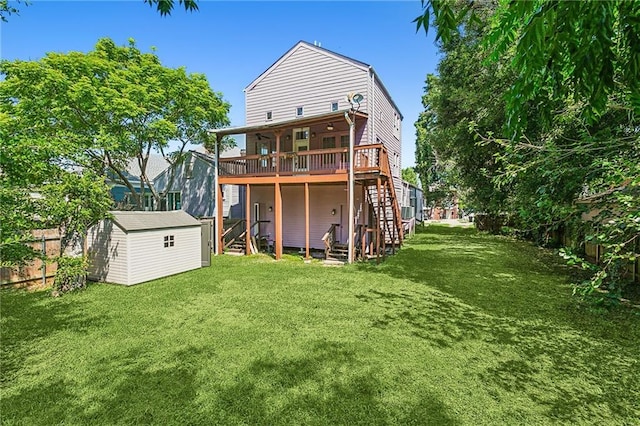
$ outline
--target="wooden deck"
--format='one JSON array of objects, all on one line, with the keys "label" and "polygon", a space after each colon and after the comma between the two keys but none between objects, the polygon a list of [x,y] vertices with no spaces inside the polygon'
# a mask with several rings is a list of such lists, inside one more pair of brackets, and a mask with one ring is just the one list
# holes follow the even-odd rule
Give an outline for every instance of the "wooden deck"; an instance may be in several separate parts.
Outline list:
[{"label": "wooden deck", "polygon": [[[349,168],[349,155],[348,148],[330,149],[293,152],[283,152],[264,155],[255,155],[227,158],[220,158],[220,182],[231,183],[237,180],[240,184],[243,178],[256,177],[266,178],[273,177],[299,176],[304,181],[304,176],[341,175],[326,179],[329,181],[346,181]],[[389,177],[385,166],[388,162],[386,150],[382,144],[358,146],[354,148],[354,174],[370,177],[375,176]],[[317,177],[314,181],[320,181]]]}]

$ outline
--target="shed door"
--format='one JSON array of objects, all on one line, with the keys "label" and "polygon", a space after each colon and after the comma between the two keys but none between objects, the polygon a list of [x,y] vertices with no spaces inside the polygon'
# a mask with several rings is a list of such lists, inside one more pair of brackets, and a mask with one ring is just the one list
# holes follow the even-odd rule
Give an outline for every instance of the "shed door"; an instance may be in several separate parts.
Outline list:
[{"label": "shed door", "polygon": [[201,266],[206,267],[210,266],[211,257],[212,249],[211,241],[211,237],[212,221],[205,221],[201,223]]}]

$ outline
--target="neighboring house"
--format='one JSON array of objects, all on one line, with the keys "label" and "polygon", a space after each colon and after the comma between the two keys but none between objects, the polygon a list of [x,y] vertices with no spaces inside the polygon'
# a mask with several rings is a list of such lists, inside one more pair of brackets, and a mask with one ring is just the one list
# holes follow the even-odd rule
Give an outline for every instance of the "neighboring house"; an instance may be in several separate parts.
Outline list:
[{"label": "neighboring house", "polygon": [[433,220],[456,219],[460,219],[460,213],[457,196],[454,196],[452,199],[434,207],[432,211],[430,219]]},{"label": "neighboring house", "polygon": [[[214,157],[204,152],[190,151],[185,154],[185,160],[175,167],[173,181],[170,188],[165,197],[158,206],[148,187],[145,189],[144,204],[144,211],[162,211],[183,210],[195,217],[213,217],[215,213],[215,161]],[[162,156],[151,154],[147,167],[147,175],[152,182],[157,192],[165,192],[171,178],[171,169],[169,164]],[[223,191],[223,206],[222,213],[224,218],[241,218],[244,213],[243,188],[234,186],[224,186]],[[118,207],[123,208],[133,208],[133,203],[129,196],[130,192],[126,186],[119,184],[114,184],[111,192]],[[137,160],[132,160],[129,164],[125,173],[129,180],[136,189],[140,188],[140,171]],[[240,155],[240,150],[236,148],[224,152],[221,157]]]},{"label": "neighboring house", "polygon": [[87,253],[90,263],[88,277],[93,280],[129,285],[135,284],[194,269],[201,268],[201,223],[183,211],[164,212],[114,211],[111,216],[90,229],[87,236]]},{"label": "neighboring house", "polygon": [[424,205],[424,197],[422,189],[419,187],[406,181],[402,181],[402,193],[401,200],[402,218],[406,220],[407,219],[415,218],[416,221],[421,222],[425,220],[424,213],[425,206]]},{"label": "neighboring house", "polygon": [[[347,247],[349,253],[363,256],[384,255],[388,246],[395,248],[402,243],[402,224],[399,204],[395,194],[401,194],[401,114],[378,75],[370,65],[311,44],[300,41],[245,88],[246,106],[246,126],[212,130],[220,139],[228,135],[245,134],[247,151],[242,156],[220,160],[219,185],[241,185],[246,190],[246,235],[265,237],[273,242],[276,258],[280,258],[284,247],[303,249],[308,257],[311,249],[325,249],[328,256],[336,257]],[[353,184],[353,234],[349,236],[349,188]],[[350,166],[354,166],[354,180],[350,180]],[[354,144],[353,162],[350,153],[350,141]]]},{"label": "neighboring house", "polygon": [[[129,195],[131,193],[127,186],[114,180],[111,184],[111,193],[118,208],[125,208],[130,207],[134,204]],[[151,154],[149,156],[146,168],[146,175],[152,182],[155,178],[169,167],[169,164],[162,155]],[[122,170],[122,173],[135,189],[140,193],[141,183],[140,174],[142,174],[138,164],[138,160],[134,158],[130,160],[125,170]],[[153,197],[148,188],[145,188],[145,193],[143,203],[143,210],[148,211],[157,210]]]}]

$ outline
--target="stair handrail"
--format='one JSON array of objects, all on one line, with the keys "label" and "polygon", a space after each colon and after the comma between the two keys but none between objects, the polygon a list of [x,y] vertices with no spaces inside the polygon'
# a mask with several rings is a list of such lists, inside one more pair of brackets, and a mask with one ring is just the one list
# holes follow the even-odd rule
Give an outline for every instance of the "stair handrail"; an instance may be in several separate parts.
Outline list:
[{"label": "stair handrail", "polygon": [[397,197],[395,191],[395,186],[393,183],[393,178],[390,165],[388,154],[386,149],[383,145],[380,152],[382,162],[380,162],[384,172],[391,180],[389,187],[390,194],[393,198],[393,204],[392,211],[393,209],[394,220],[395,226],[398,232],[398,239],[401,246],[404,238],[403,231],[402,219],[399,208],[398,203]]},{"label": "stair handrail", "polygon": [[340,225],[338,224],[331,224],[330,228],[327,231],[323,236],[322,239],[325,245],[325,251],[327,255],[331,250],[332,249],[336,239],[336,227]]},{"label": "stair handrail", "polygon": [[[354,237],[353,242],[354,240],[354,255],[357,255],[361,250],[362,239],[364,238],[364,234],[362,231],[365,226],[364,224],[356,224],[353,237]],[[360,253],[361,256],[364,253]]]},{"label": "stair handrail", "polygon": [[242,233],[232,238],[228,241],[227,240],[227,236],[232,233],[232,231],[238,227],[239,225],[243,223],[243,220],[238,220],[238,221],[231,226],[231,227],[224,231],[222,236],[223,238],[224,243],[224,247],[225,249],[235,242],[238,239],[244,236],[246,232],[246,230]]}]

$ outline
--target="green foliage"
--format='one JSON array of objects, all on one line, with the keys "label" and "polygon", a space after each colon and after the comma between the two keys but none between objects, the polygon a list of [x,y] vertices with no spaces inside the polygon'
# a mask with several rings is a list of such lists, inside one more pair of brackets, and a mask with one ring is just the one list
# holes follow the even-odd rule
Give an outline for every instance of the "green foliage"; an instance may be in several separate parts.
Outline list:
[{"label": "green foliage", "polygon": [[451,38],[440,44],[442,58],[438,66],[438,75],[428,75],[422,100],[425,109],[416,123],[416,167],[422,178],[428,180],[422,184],[434,193],[434,198],[440,198],[453,188],[470,209],[495,214],[504,211],[509,185],[498,185],[494,180],[500,172],[500,165],[495,155],[499,148],[498,144],[478,138],[483,134],[501,134],[504,121],[504,104],[502,97],[514,77],[505,60],[496,66],[486,67],[481,66],[488,54],[480,45],[485,30],[482,25],[469,22],[465,34]]},{"label": "green foliage", "polygon": [[[151,191],[159,205],[171,186],[175,166],[183,160],[185,147],[190,143],[200,144],[207,140],[207,129],[228,124],[229,104],[223,101],[221,93],[213,92],[204,74],[188,74],[184,68],[173,69],[162,66],[158,57],[152,53],[142,53],[131,39],[127,46],[117,46],[111,39],[100,39],[92,52],[49,53],[39,61],[2,61],[0,70],[5,77],[1,90],[6,109],[24,137],[42,139],[58,149],[66,147],[64,161],[103,174],[107,171],[111,179],[126,186],[141,210],[142,203],[137,191],[123,172],[131,160],[136,160],[140,170],[140,179]],[[146,173],[149,156],[153,152],[161,153],[172,167],[169,183],[163,194],[156,191]],[[176,153],[170,150],[170,143],[177,143],[178,147]]]},{"label": "green foliage", "polygon": [[[60,254],[78,248],[89,227],[104,218],[112,202],[106,180],[110,178],[126,185],[132,194],[138,193],[122,172],[132,159],[138,160],[143,179],[159,201],[165,195],[154,190],[146,176],[146,165],[151,152],[160,152],[175,167],[182,159],[185,146],[190,143],[203,143],[207,138],[207,129],[228,123],[227,115],[229,107],[220,94],[212,91],[205,77],[200,74],[187,74],[184,68],[172,69],[163,67],[155,54],[139,52],[132,40],[128,46],[118,47],[110,39],[101,39],[93,52],[50,53],[38,61],[0,61],[0,72],[4,78],[0,83],[0,200],[3,206],[0,222],[2,234],[0,247],[3,265],[15,265],[27,261],[37,254],[23,244],[31,240],[31,230],[56,227],[62,237]],[[58,285],[58,291],[75,287],[66,281]],[[170,143],[178,143],[178,152],[169,152]]]},{"label": "green foliage", "polygon": [[417,186],[418,184],[418,178],[415,170],[412,166],[408,168],[403,168],[401,172],[402,179],[407,182]]},{"label": "green foliage", "polygon": [[[175,0],[142,0],[147,4],[152,7],[155,5],[157,10],[161,16],[165,16],[170,15],[174,8],[175,4]],[[19,10],[15,7],[10,5],[8,0],[0,0],[0,21],[7,22],[7,18],[13,14],[18,14]],[[198,0],[178,0],[178,3],[183,6],[186,11],[198,11]],[[12,0],[11,2],[15,4],[23,3],[23,4],[28,6],[31,2],[20,0]]]},{"label": "green foliage", "polygon": [[[507,125],[513,135],[522,135],[527,125],[526,114],[528,103],[538,98],[573,98],[581,115],[589,124],[608,111],[608,100],[615,92],[635,114],[640,113],[640,37],[640,3],[632,1],[559,1],[547,0],[521,1],[499,0],[491,22],[491,28],[482,44],[490,49],[493,61],[512,56],[512,66],[520,73],[507,94]],[[438,37],[447,42],[457,36],[461,23],[481,21],[482,2],[456,2],[445,0],[423,1],[423,14],[416,18],[417,28],[428,30],[430,18],[437,27]],[[550,119],[553,111],[544,108],[540,114]]]},{"label": "green foliage", "polygon": [[88,260],[84,257],[78,257],[60,256],[55,259],[57,263],[57,268],[55,277],[53,294],[54,296],[71,291],[81,289],[86,287],[86,273],[88,266]]},{"label": "green foliage", "polygon": [[9,84],[0,81],[0,180],[0,201],[3,207],[0,213],[0,254],[3,266],[15,266],[25,263],[39,255],[26,244],[33,240],[31,230],[47,228],[59,228],[62,238],[61,251],[65,250],[72,241],[81,238],[89,226],[103,217],[111,203],[109,193],[103,178],[87,169],[82,175],[73,169],[69,159],[75,155],[77,147],[48,137],[29,117],[19,114],[19,106]]},{"label": "green foliage", "polygon": [[[626,266],[638,257],[639,213],[640,140],[637,97],[640,72],[638,41],[640,10],[637,2],[556,2],[540,0],[527,2],[498,2],[495,9],[479,3],[432,1],[423,3],[424,13],[416,22],[426,29],[431,16],[437,28],[443,53],[438,77],[429,76],[424,98],[425,112],[416,125],[424,130],[418,139],[418,149],[451,161],[460,172],[459,188],[469,193],[471,206],[490,212],[496,208],[512,214],[519,233],[544,245],[554,245],[567,229],[575,229],[573,257],[581,252],[585,239],[598,243],[604,253],[590,280],[578,287],[577,292],[618,297],[629,278]],[[595,216],[590,224],[583,221],[583,212]]]},{"label": "green foliage", "polygon": [[[161,16],[165,16],[170,15],[175,5],[175,0],[144,0],[144,2],[148,4],[152,7],[155,5],[157,10]],[[178,0],[179,4],[184,6],[185,11],[198,11],[198,0]]]},{"label": "green foliage", "polygon": [[[8,0],[0,0],[0,21],[7,22],[8,20],[7,18],[13,14],[18,14],[18,9],[12,5],[10,5]],[[12,0],[12,4],[18,4],[22,2],[23,4],[27,5],[30,3],[26,1],[16,0]]]}]

